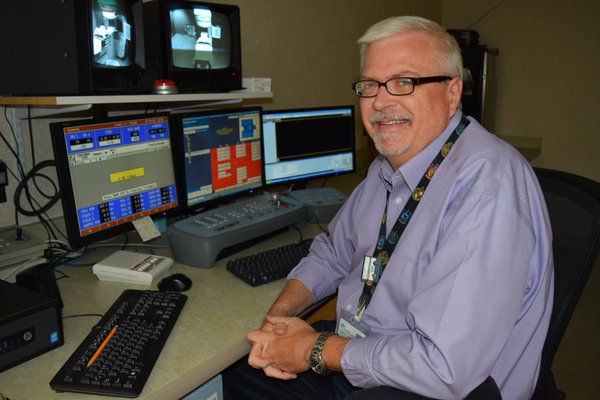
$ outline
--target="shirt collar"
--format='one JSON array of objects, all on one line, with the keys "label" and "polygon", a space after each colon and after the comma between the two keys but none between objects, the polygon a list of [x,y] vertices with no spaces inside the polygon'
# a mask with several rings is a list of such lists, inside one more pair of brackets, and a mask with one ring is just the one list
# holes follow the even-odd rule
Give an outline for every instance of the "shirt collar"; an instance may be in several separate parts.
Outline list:
[{"label": "shirt collar", "polygon": [[385,159],[382,163],[379,175],[388,191],[391,191],[396,184],[407,184],[412,192],[416,187],[433,160],[443,145],[459,123],[462,116],[462,111],[458,110],[452,118],[447,126],[442,133],[420,152],[399,168],[398,170],[394,171],[391,165]]}]

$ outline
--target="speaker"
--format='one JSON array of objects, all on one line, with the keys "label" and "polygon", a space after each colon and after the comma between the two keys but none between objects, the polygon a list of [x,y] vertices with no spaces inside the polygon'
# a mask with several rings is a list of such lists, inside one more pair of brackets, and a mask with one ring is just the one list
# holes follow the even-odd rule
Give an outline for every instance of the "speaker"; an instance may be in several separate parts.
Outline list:
[{"label": "speaker", "polygon": [[2,52],[6,56],[0,64],[0,93],[19,95],[76,94],[89,92],[91,88],[89,65],[83,65],[80,61],[86,61],[79,53],[78,39],[82,33],[76,27],[75,1],[65,1],[49,0],[29,2],[18,0],[9,0],[3,3],[3,9],[0,15],[0,34],[2,38]]}]

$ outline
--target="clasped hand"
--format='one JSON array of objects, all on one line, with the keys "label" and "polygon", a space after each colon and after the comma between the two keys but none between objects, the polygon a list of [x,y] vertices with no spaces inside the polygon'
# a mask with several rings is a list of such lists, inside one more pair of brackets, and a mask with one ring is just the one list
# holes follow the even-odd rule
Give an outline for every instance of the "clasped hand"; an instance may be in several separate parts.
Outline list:
[{"label": "clasped hand", "polygon": [[252,346],[248,361],[252,367],[262,369],[267,376],[286,380],[296,378],[298,373],[308,370],[310,366],[308,360],[313,346],[319,334],[301,318],[289,317],[267,316],[265,322],[260,330],[250,332],[247,337]]}]

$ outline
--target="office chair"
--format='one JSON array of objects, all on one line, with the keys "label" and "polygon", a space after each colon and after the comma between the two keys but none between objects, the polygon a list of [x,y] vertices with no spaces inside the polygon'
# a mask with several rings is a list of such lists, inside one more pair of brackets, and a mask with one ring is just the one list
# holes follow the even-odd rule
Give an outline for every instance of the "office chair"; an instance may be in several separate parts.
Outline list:
[{"label": "office chair", "polygon": [[540,373],[533,400],[565,400],[565,394],[556,387],[551,367],[556,352],[582,292],[600,253],[600,183],[580,176],[560,171],[538,168],[534,168],[545,198],[553,231],[553,244],[555,271],[555,292],[554,305],[548,333],[543,350]]},{"label": "office chair", "polygon": [[[545,198],[553,232],[553,246],[555,270],[555,291],[551,321],[543,349],[540,372],[532,400],[564,400],[567,396],[556,387],[551,367],[556,352],[579,299],[600,252],[600,183],[574,174],[542,168],[534,168]],[[347,400],[371,399],[374,394],[378,399],[392,398],[395,389],[386,387],[359,390],[348,395]],[[480,390],[490,386],[487,381],[472,392],[467,399],[488,399],[489,393]]]}]

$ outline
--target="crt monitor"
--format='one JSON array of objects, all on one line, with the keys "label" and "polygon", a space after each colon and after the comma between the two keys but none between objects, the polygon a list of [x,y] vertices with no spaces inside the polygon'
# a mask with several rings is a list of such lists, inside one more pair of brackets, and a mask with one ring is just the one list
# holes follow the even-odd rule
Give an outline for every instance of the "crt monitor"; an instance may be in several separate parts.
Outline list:
[{"label": "crt monitor", "polygon": [[97,240],[104,239],[133,228],[132,221],[147,216],[167,217],[177,211],[179,203],[177,195],[176,179],[171,140],[172,135],[168,113],[148,115],[113,117],[51,123],[51,134],[61,193],[64,216],[69,240],[72,245],[80,246]]},{"label": "crt monitor", "polygon": [[285,184],[292,186],[303,187],[309,179],[322,178],[355,171],[356,159],[354,117],[354,107],[350,105],[343,106],[266,111],[262,115],[263,127],[264,179],[266,185]]},{"label": "crt monitor", "polygon": [[153,55],[150,62],[156,69],[157,79],[170,79],[176,83],[180,91],[187,92],[199,91],[220,92],[241,89],[241,44],[239,7],[234,5],[214,4],[200,1],[184,0],[154,0],[145,4],[145,12],[147,16],[146,31],[150,31],[149,25],[155,26],[151,38]]},{"label": "crt monitor", "polygon": [[127,94],[148,91],[150,87],[147,82],[144,31],[143,0],[93,0],[59,1],[38,0],[34,1],[3,0],[0,16],[0,30],[3,54],[9,62],[0,63],[0,93],[18,95],[77,95],[100,94]]},{"label": "crt monitor", "polygon": [[128,67],[133,65],[136,61],[136,50],[142,50],[137,48],[135,42],[136,34],[135,17],[130,2],[123,0],[91,0],[90,16],[91,20],[89,33],[92,45],[91,50],[94,67],[111,69],[110,68]]},{"label": "crt monitor", "polygon": [[92,75],[92,85],[95,93],[110,92],[140,92],[149,90],[145,68],[145,51],[143,11],[142,0],[86,0],[88,5],[86,10],[89,23],[86,27],[89,48],[85,49],[89,52]]},{"label": "crt monitor", "polygon": [[209,110],[173,115],[178,138],[177,155],[179,175],[183,178],[179,185],[182,189],[182,202],[189,213],[218,203],[232,197],[251,193],[262,187],[261,107],[246,107],[229,109]]}]

